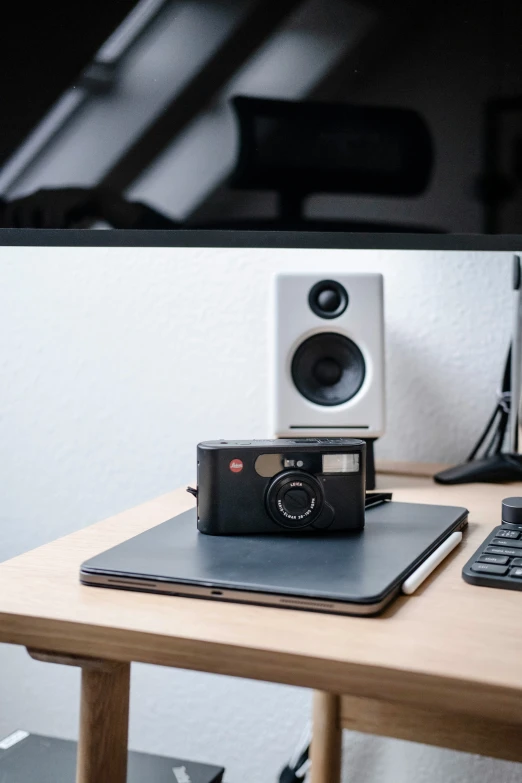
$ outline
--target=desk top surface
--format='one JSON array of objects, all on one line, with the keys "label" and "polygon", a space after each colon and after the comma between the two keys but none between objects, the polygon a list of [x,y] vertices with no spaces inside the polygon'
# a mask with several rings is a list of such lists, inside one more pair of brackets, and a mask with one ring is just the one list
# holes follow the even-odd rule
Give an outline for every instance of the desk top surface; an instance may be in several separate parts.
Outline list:
[{"label": "desk top surface", "polygon": [[195,501],[181,489],[0,564],[0,641],[51,651],[125,661],[139,661],[285,683],[491,717],[522,724],[522,593],[470,586],[461,579],[462,566],[499,520],[501,498],[522,492],[522,487],[485,485],[439,487],[426,477],[380,476],[380,486],[392,488],[398,501],[468,506],[471,522],[462,544],[412,596],[401,596],[378,618],[359,618],[87,587],[79,584],[79,566],[84,560],[189,508]]}]

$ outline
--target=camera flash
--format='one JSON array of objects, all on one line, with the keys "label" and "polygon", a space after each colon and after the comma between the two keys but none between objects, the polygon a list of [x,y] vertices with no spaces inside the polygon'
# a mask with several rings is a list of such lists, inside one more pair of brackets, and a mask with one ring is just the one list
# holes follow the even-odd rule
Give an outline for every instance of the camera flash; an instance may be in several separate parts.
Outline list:
[{"label": "camera flash", "polygon": [[323,454],[322,459],[323,473],[354,473],[359,472],[359,454]]}]

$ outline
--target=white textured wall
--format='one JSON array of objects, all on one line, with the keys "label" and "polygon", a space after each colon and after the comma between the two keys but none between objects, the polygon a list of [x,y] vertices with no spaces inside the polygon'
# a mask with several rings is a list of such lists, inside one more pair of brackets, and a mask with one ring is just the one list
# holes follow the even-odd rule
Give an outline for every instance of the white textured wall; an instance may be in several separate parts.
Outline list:
[{"label": "white textured wall", "polygon": [[[510,254],[273,250],[2,248],[0,254],[0,560],[178,486],[194,477],[195,444],[201,438],[267,435],[266,342],[267,295],[272,274],[278,270],[381,271],[385,274],[388,359],[388,433],[379,445],[380,456],[399,459],[458,460],[465,456],[493,405],[507,345],[510,321]],[[131,744],[134,748],[226,763],[229,783],[271,783],[297,740],[309,711],[309,693],[299,689],[137,665],[133,670]],[[78,711],[78,674],[72,670],[35,663],[21,649],[0,647],[0,737],[17,727],[74,738]],[[401,743],[346,735],[349,781],[389,783],[515,781],[519,767]]]}]

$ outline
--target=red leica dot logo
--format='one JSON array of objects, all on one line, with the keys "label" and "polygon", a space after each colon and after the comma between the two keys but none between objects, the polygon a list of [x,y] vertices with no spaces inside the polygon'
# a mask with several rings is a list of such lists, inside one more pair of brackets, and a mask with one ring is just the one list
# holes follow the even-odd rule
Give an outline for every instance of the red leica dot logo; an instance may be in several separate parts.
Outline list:
[{"label": "red leica dot logo", "polygon": [[230,462],[229,466],[230,470],[235,473],[238,473],[242,471],[244,466],[243,467],[243,462],[239,459],[234,459]]}]

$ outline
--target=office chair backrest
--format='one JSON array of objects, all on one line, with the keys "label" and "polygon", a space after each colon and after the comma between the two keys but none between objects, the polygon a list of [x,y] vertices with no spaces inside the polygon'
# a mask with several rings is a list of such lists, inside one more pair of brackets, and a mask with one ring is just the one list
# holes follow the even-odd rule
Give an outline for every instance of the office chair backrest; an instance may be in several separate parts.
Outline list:
[{"label": "office chair backrest", "polygon": [[368,194],[394,196],[412,196],[422,193],[429,183],[434,157],[431,135],[423,118],[415,111],[403,108],[311,102],[298,102],[237,96],[231,100],[240,130],[239,154],[230,181],[231,187],[245,189],[268,189],[303,197],[312,193]]}]

